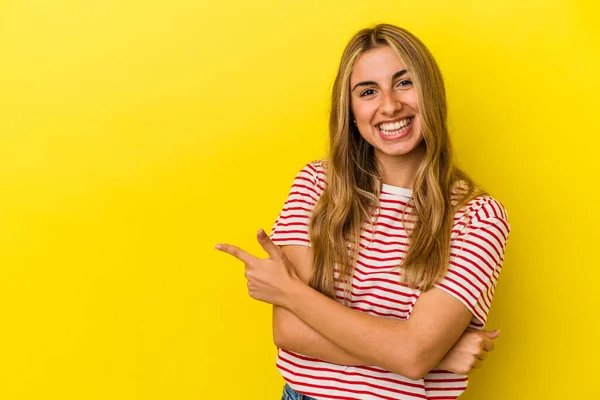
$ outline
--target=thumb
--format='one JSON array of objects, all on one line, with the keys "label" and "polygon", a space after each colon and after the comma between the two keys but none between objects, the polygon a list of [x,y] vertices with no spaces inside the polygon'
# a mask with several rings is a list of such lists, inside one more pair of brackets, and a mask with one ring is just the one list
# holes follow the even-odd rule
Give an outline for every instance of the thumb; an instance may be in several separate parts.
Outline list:
[{"label": "thumb", "polygon": [[495,330],[491,331],[485,330],[483,330],[479,332],[490,339],[494,339],[498,337],[500,334],[500,330]]},{"label": "thumb", "polygon": [[257,238],[259,243],[265,251],[269,254],[270,258],[275,259],[280,259],[280,253],[281,249],[276,245],[272,241],[263,229],[260,229],[257,234]]}]

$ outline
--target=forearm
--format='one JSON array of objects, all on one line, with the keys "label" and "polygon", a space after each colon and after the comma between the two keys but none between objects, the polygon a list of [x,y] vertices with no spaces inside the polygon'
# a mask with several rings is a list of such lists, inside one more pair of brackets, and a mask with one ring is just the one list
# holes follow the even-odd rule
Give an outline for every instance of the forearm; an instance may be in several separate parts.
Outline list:
[{"label": "forearm", "polygon": [[412,337],[407,321],[380,318],[350,309],[318,292],[306,285],[300,283],[291,288],[293,292],[290,296],[292,300],[287,308],[309,327],[340,348],[345,352],[369,365],[376,365],[393,372],[409,377],[417,377],[421,372],[421,366],[417,364],[419,358],[416,351],[416,338]]},{"label": "forearm", "polygon": [[274,341],[277,347],[281,348],[321,360],[336,364],[349,366],[370,365],[358,357],[347,352],[309,326],[289,310],[279,306],[273,306],[273,331]]}]

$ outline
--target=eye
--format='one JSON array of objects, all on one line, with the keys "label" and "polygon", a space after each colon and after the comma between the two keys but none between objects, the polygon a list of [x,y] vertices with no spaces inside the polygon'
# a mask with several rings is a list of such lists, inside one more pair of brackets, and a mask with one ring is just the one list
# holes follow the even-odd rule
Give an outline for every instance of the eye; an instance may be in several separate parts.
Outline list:
[{"label": "eye", "polygon": [[360,97],[368,96],[374,93],[374,89],[367,89],[365,90],[360,93]]},{"label": "eye", "polygon": [[400,80],[397,85],[398,87],[405,88],[410,88],[408,87],[412,86],[412,80],[408,79],[403,79],[405,80]]}]

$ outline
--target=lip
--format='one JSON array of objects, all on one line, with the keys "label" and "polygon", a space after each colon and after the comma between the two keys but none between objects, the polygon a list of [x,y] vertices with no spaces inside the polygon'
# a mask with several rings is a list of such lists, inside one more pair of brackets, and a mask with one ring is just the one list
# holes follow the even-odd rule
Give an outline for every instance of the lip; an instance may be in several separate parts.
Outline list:
[{"label": "lip", "polygon": [[379,127],[383,123],[394,123],[400,121],[408,117],[404,117],[397,119],[388,121],[384,121],[379,123],[375,126],[377,131],[382,139],[386,141],[391,141],[403,138],[407,136],[411,133],[413,127],[414,121],[414,116],[411,117],[411,122],[407,129],[403,131],[396,135],[391,136],[383,134]]}]

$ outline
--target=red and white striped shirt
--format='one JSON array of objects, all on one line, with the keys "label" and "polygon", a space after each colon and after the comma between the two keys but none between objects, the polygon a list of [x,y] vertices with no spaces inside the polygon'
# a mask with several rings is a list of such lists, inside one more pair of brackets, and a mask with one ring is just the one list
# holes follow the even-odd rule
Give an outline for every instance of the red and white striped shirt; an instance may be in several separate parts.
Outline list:
[{"label": "red and white striped shirt", "polygon": [[[405,223],[410,230],[411,208],[408,204],[412,190],[383,184],[380,197],[379,210],[373,217],[374,226],[365,224],[361,233],[360,250],[352,281],[351,308],[376,316],[407,320],[422,291],[400,284],[401,263],[407,250],[408,236],[402,222],[403,211],[406,207]],[[469,378],[441,370],[432,370],[424,379],[413,380],[375,366],[344,366],[330,363],[279,348],[277,366],[284,379],[296,391],[318,399],[355,399],[359,400],[406,399],[456,399],[466,388]],[[452,235],[450,264],[444,279],[436,286],[460,300],[474,314],[470,326],[479,329],[484,326],[502,264],[506,241],[510,230],[505,209],[499,202],[488,196],[481,196],[471,201],[455,215]],[[323,161],[315,161],[308,164],[298,173],[282,210],[275,223],[270,236],[276,245],[310,245],[308,226],[310,214],[326,185],[326,174]],[[339,301],[344,294],[336,278],[336,291]],[[460,195],[458,188],[453,195],[454,200]]]}]

